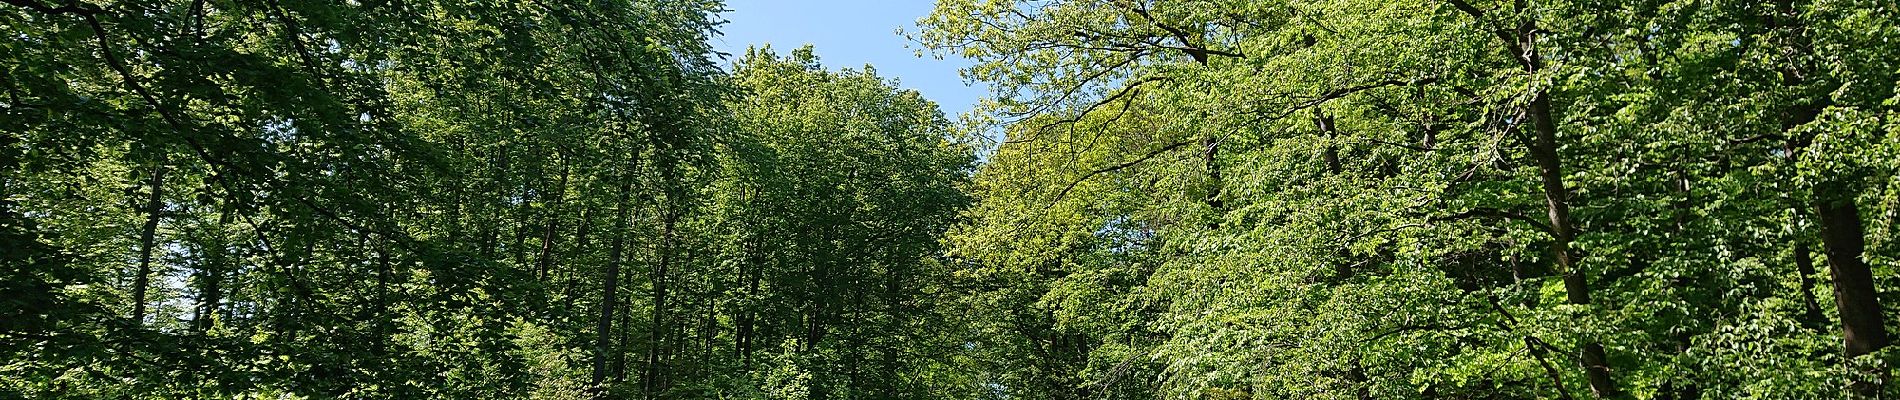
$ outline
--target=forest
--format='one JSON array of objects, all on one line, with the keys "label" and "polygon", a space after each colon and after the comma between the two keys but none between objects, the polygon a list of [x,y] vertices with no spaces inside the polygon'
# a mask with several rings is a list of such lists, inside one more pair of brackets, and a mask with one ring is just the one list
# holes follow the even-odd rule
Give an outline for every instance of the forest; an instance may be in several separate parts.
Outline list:
[{"label": "forest", "polygon": [[0,294],[0,399],[1828,399],[1900,399],[1900,188],[1900,4],[1890,0],[940,0],[900,32],[925,57],[964,60],[963,78],[990,88],[976,111],[954,115],[872,67],[826,67],[810,46],[714,51],[728,6],[719,0],[0,0]]}]

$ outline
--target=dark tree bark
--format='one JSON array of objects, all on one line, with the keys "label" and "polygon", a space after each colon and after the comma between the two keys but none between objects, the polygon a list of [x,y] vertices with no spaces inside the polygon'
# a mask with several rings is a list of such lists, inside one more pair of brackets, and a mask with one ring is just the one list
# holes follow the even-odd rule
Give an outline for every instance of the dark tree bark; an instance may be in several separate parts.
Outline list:
[{"label": "dark tree bark", "polygon": [[603,385],[609,373],[608,359],[613,356],[613,321],[617,303],[618,280],[624,256],[624,251],[629,215],[629,203],[631,195],[633,175],[629,164],[629,170],[624,172],[618,191],[614,221],[614,237],[610,246],[608,264],[602,274],[603,280],[602,298],[597,323],[595,356],[590,386],[594,391],[595,398],[604,398],[606,394]]},{"label": "dark tree bark", "polygon": [[648,398],[658,397],[666,392],[670,383],[666,375],[667,369],[663,364],[667,357],[668,346],[672,344],[672,325],[668,318],[670,281],[678,239],[677,225],[685,211],[687,189],[683,184],[681,162],[676,152],[683,144],[683,133],[669,128],[661,130],[652,143],[656,155],[654,164],[663,193],[660,206],[661,220],[661,234],[657,257],[651,277],[652,293],[651,327],[643,387]]},{"label": "dark tree bark", "polygon": [[[216,247],[205,249],[206,258],[199,270],[198,282],[199,290],[195,314],[192,321],[191,328],[194,333],[203,334],[209,331],[213,324],[214,318],[219,312],[219,304],[223,297],[222,286],[224,272],[228,267],[229,262],[228,249],[221,231],[208,245]],[[220,212],[217,228],[222,229],[231,222],[230,212]]]},{"label": "dark tree bark", "polygon": [[[576,221],[576,230],[574,242],[574,246],[571,251],[577,254],[586,254],[591,247],[591,233],[594,222],[592,218],[600,213],[591,206],[582,209]],[[581,280],[577,276],[580,272],[575,268],[563,268],[560,275],[564,282],[563,286],[562,297],[567,299],[570,303],[578,297],[578,286]]]},{"label": "dark tree bark", "polygon": [[[1545,196],[1551,236],[1550,252],[1563,277],[1567,303],[1585,305],[1592,303],[1589,280],[1578,265],[1571,248],[1576,232],[1569,212],[1570,207],[1559,148],[1555,113],[1549,91],[1540,89],[1531,99],[1525,110],[1530,120],[1531,137],[1527,147],[1539,170],[1540,182]],[[1533,20],[1523,19],[1516,22],[1514,28],[1498,30],[1494,32],[1503,43],[1508,54],[1516,58],[1526,73],[1536,75],[1544,69],[1544,61],[1536,48],[1538,28]],[[1606,354],[1601,344],[1593,339],[1586,339],[1580,348],[1580,362],[1593,395],[1600,398],[1615,396],[1620,393],[1611,377]],[[1454,7],[1481,21],[1486,19],[1484,12],[1462,0],[1449,0]],[[1524,3],[1519,2],[1517,6],[1521,14]]]},{"label": "dark tree bark", "polygon": [[[1555,113],[1548,91],[1542,90],[1535,93],[1525,110],[1530,120],[1531,137],[1527,144],[1531,157],[1538,167],[1541,186],[1545,195],[1551,240],[1549,252],[1563,275],[1567,303],[1580,305],[1591,304],[1590,282],[1578,265],[1571,248],[1576,232],[1570,213],[1570,207],[1559,148]],[[1513,24],[1514,28],[1499,29],[1493,32],[1503,45],[1507,54],[1515,58],[1526,73],[1536,75],[1544,69],[1544,62],[1536,47],[1536,35],[1539,30],[1534,21],[1524,19]],[[1593,338],[1587,338],[1579,349],[1579,359],[1593,395],[1600,398],[1618,396],[1620,392],[1612,379],[1605,348]],[[1463,0],[1447,0],[1455,8],[1481,22],[1487,22],[1486,12]],[[1524,3],[1517,2],[1520,13]]]},{"label": "dark tree bark", "polygon": [[1797,270],[1800,275],[1799,280],[1802,300],[1805,307],[1804,324],[1815,327],[1821,326],[1827,322],[1825,315],[1813,293],[1815,285],[1814,278],[1816,271],[1814,267],[1811,250],[1805,240],[1796,244],[1793,251]]},{"label": "dark tree bark", "polygon": [[[1811,193],[1811,208],[1817,211],[1816,220],[1820,224],[1822,244],[1833,280],[1836,306],[1840,314],[1844,355],[1849,359],[1879,350],[1890,344],[1871,269],[1862,258],[1865,247],[1864,224],[1855,199],[1858,193],[1849,182],[1836,180],[1819,184]],[[1807,93],[1808,97],[1790,105],[1783,113],[1782,130],[1789,140],[1786,148],[1791,159],[1795,158],[1812,143],[1813,135],[1800,133],[1797,129],[1813,122],[1831,102],[1824,88],[1813,88],[1812,72],[1820,69],[1811,58],[1812,45],[1806,23],[1800,20],[1802,6],[1793,0],[1777,2],[1775,12],[1767,17],[1768,29],[1785,31],[1787,43],[1780,44],[1789,48],[1792,58],[1783,69],[1783,85],[1788,89]],[[1876,397],[1880,388],[1876,382],[1854,379],[1848,390],[1861,397]]]},{"label": "dark tree bark", "polygon": [[531,213],[533,202],[525,200],[532,194],[537,197],[545,198],[545,189],[538,189],[533,186],[545,186],[545,183],[531,184],[522,184],[518,192],[522,200],[516,206],[513,214],[515,221],[511,230],[514,241],[509,247],[515,267],[524,269],[524,273],[530,266],[527,260],[527,238],[534,235],[534,226],[533,221],[536,217]]},{"label": "dark tree bark", "polygon": [[[745,245],[747,261],[740,264],[739,276],[746,284],[746,299],[735,311],[737,318],[735,330],[735,353],[740,359],[742,371],[750,371],[751,367],[756,318],[760,304],[759,297],[761,274],[768,258],[763,253],[763,234],[755,231],[746,241]],[[752,229],[759,229],[764,226],[755,222]]]},{"label": "dark tree bark", "polygon": [[[1871,269],[1862,258],[1865,246],[1864,224],[1853,195],[1840,187],[1841,183],[1829,183],[1816,190],[1814,201],[1821,227],[1823,249],[1829,264],[1837,310],[1840,315],[1844,357],[1851,359],[1881,350],[1890,344],[1890,338],[1885,329],[1885,321]],[[1850,379],[1848,391],[1856,398],[1879,399],[1887,371],[1859,371],[1879,376],[1871,379],[1859,376]]]},{"label": "dark tree bark", "polygon": [[652,281],[652,317],[649,344],[650,348],[647,354],[644,386],[650,397],[664,392],[665,387],[664,369],[661,364],[669,337],[670,324],[667,320],[669,278],[674,242],[676,218],[669,209],[662,223],[662,237],[657,262],[654,266]]},{"label": "dark tree bark", "polygon": [[[1533,130],[1530,152],[1539,169],[1540,180],[1545,196],[1552,237],[1550,252],[1562,273],[1567,303],[1586,306],[1592,303],[1590,282],[1577,263],[1571,247],[1575,237],[1575,227],[1570,215],[1568,193],[1564,180],[1564,173],[1556,139],[1556,127],[1548,93],[1537,93],[1528,108]],[[1581,363],[1593,394],[1600,398],[1614,396],[1618,391],[1611,378],[1606,352],[1600,343],[1592,340],[1583,344],[1580,350]]]},{"label": "dark tree bark", "polygon": [[559,182],[552,194],[552,201],[544,215],[543,232],[539,254],[537,258],[537,281],[547,282],[549,268],[554,256],[556,233],[559,229],[561,208],[564,203],[569,177],[569,171],[567,166],[563,164]]},{"label": "dark tree bark", "polygon": [[[630,328],[632,323],[633,312],[619,313],[619,324],[621,328],[618,333],[617,343],[619,349],[628,349],[635,348],[634,340],[634,330]],[[628,352],[623,350],[615,352],[614,361],[610,369],[613,382],[623,382],[627,381],[630,370],[627,366],[628,362]],[[622,276],[627,281],[632,281],[632,276]],[[623,268],[622,272],[631,275],[631,271]]]},{"label": "dark tree bark", "polygon": [[192,321],[192,332],[199,334],[205,334],[212,326],[213,316],[217,315],[222,295],[221,283],[223,279],[222,265],[213,264],[206,267],[200,274],[200,288],[195,315]]},{"label": "dark tree bark", "polygon": [[1834,199],[1816,199],[1824,246],[1834,284],[1835,299],[1842,323],[1845,356],[1851,358],[1877,351],[1890,344],[1872,272],[1869,266],[1862,258],[1865,245],[1864,226],[1857,206],[1851,197],[1842,196]]},{"label": "dark tree bark", "polygon": [[389,314],[390,303],[389,288],[392,278],[393,268],[390,254],[386,246],[379,245],[376,249],[377,265],[376,313],[378,334],[376,338],[376,350],[378,355],[386,355],[389,338],[394,332],[394,316]]},{"label": "dark tree bark", "polygon": [[132,321],[136,324],[143,325],[147,309],[147,294],[156,244],[156,230],[162,220],[164,177],[167,168],[162,161],[155,165],[148,182],[150,192],[144,210],[146,217],[140,232],[140,254],[133,285],[133,306]]},{"label": "dark tree bark", "polygon": [[1338,176],[1343,170],[1340,159],[1337,145],[1333,142],[1338,136],[1333,116],[1322,111],[1315,119],[1316,126],[1327,141],[1324,148],[1322,156],[1326,169],[1330,175]]},{"label": "dark tree bark", "polygon": [[1224,181],[1222,175],[1221,167],[1218,163],[1218,157],[1220,149],[1219,139],[1211,134],[1202,139],[1203,152],[1202,153],[1203,161],[1209,177],[1209,187],[1207,196],[1204,201],[1206,205],[1217,211],[1224,210],[1224,202],[1222,198],[1224,187]]}]

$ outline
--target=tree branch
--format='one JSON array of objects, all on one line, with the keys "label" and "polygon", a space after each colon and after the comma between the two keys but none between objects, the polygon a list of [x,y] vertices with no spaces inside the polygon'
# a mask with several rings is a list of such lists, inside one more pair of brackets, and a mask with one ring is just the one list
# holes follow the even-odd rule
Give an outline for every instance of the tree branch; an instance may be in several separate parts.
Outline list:
[{"label": "tree branch", "polygon": [[[1134,81],[1111,95],[1093,103],[1074,115],[1044,124],[1038,128],[1037,132],[1042,132],[1059,125],[1078,123],[1082,118],[1103,106],[1125,97],[1129,97],[1138,92],[1140,87],[1148,83],[1169,80],[1170,78],[1163,76],[1156,76]],[[1021,143],[1029,140],[1006,140],[1005,143]]]},{"label": "tree branch", "polygon": [[1113,172],[1128,168],[1151,159],[1161,154],[1178,149],[1193,142],[1191,141],[1182,141],[1152,151],[1139,158],[1107,167],[1094,170],[1075,180],[1068,184],[1051,202],[1052,205],[1061,200],[1079,184],[1095,176],[1100,174]]},{"label": "tree branch", "polygon": [[1136,6],[1129,6],[1130,11],[1140,16],[1151,24],[1169,33],[1181,43],[1181,47],[1168,46],[1157,43],[1150,43],[1150,45],[1186,52],[1200,64],[1207,64],[1209,54],[1237,58],[1245,58],[1244,54],[1218,50],[1208,49],[1203,46],[1198,46],[1192,42],[1185,30],[1162,23],[1150,13],[1147,8]]},{"label": "tree branch", "polygon": [[33,0],[0,0],[0,3],[4,3],[21,7],[45,14],[68,14],[91,15],[103,12],[103,10],[89,4],[74,1],[62,6],[54,7],[45,5]]},{"label": "tree branch", "polygon": [[1361,92],[1380,88],[1396,86],[1425,85],[1437,82],[1436,77],[1426,77],[1420,79],[1405,81],[1395,79],[1376,82],[1338,89],[1321,93],[1315,97],[1303,102],[1294,105],[1270,117],[1258,118],[1255,121],[1265,121],[1279,120],[1298,112],[1322,105],[1327,102]]},{"label": "tree branch", "polygon": [[1448,215],[1432,217],[1428,219],[1433,222],[1451,221],[1474,217],[1490,217],[1514,220],[1526,223],[1547,233],[1552,233],[1552,229],[1547,223],[1526,215],[1496,208],[1478,207],[1462,212]]}]

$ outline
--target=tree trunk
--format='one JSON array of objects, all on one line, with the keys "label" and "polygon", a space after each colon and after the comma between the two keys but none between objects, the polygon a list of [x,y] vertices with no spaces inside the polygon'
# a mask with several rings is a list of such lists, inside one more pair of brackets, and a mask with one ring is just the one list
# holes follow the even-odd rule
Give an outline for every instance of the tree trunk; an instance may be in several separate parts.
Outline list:
[{"label": "tree trunk", "polygon": [[197,301],[197,310],[193,318],[192,325],[193,333],[204,334],[212,327],[212,316],[217,315],[222,295],[221,283],[222,279],[221,265],[213,265],[200,272],[200,292]]},{"label": "tree trunk", "polygon": [[671,340],[671,325],[668,319],[668,299],[672,265],[678,239],[677,225],[684,208],[686,192],[678,162],[668,150],[675,147],[673,143],[657,143],[654,147],[657,154],[655,165],[664,191],[661,206],[661,236],[658,251],[658,259],[651,276],[652,292],[652,314],[649,349],[647,356],[643,388],[650,399],[665,394],[669,383],[664,374],[668,371],[662,365]]},{"label": "tree trunk", "polygon": [[227,212],[221,212],[216,227],[220,230],[209,245],[217,247],[205,249],[206,259],[199,269],[199,290],[196,310],[191,327],[194,333],[203,334],[212,328],[214,317],[218,315],[220,302],[222,298],[222,283],[224,271],[229,263],[228,250],[222,230],[230,223],[231,215]]},{"label": "tree trunk", "polygon": [[[1811,207],[1817,211],[1822,235],[1822,244],[1834,283],[1836,305],[1841,317],[1844,354],[1849,359],[1879,350],[1890,344],[1870,267],[1861,259],[1865,246],[1865,232],[1852,187],[1845,182],[1823,182],[1813,190]],[[1789,89],[1808,92],[1809,97],[1792,104],[1785,111],[1781,129],[1789,136],[1788,155],[1792,160],[1812,143],[1812,136],[1800,134],[1796,129],[1815,120],[1830,103],[1826,87],[1814,88],[1808,76],[1821,68],[1811,64],[1812,46],[1805,21],[1801,21],[1802,7],[1791,0],[1777,2],[1776,12],[1768,17],[1768,28],[1788,31],[1786,47],[1797,57],[1784,68],[1784,85]],[[1878,384],[1856,378],[1850,384],[1850,390],[1860,396],[1877,397]]]},{"label": "tree trunk", "polygon": [[132,319],[135,324],[143,325],[146,314],[146,300],[155,249],[156,230],[162,218],[164,177],[166,169],[162,157],[160,162],[156,163],[148,183],[151,191],[143,211],[147,214],[140,232],[140,255],[133,286],[133,308]]},{"label": "tree trunk", "polygon": [[1324,136],[1326,141],[1322,156],[1326,169],[1330,175],[1336,176],[1341,174],[1343,170],[1340,159],[1337,146],[1334,142],[1338,137],[1333,117],[1321,111],[1315,119],[1315,123],[1320,132]]},{"label": "tree trunk", "polygon": [[[1562,270],[1567,302],[1585,306],[1591,303],[1589,281],[1577,265],[1570,247],[1575,235],[1575,227],[1569,213],[1568,195],[1556,135],[1556,119],[1548,90],[1540,89],[1533,96],[1526,109],[1532,128],[1532,140],[1526,144],[1538,168],[1541,185],[1545,195],[1552,240],[1550,252],[1557,266]],[[1532,75],[1540,74],[1544,66],[1537,44],[1536,35],[1539,30],[1534,20],[1520,19],[1515,28],[1494,31],[1507,54],[1515,58],[1525,72]],[[1611,378],[1604,347],[1593,338],[1586,338],[1580,349],[1580,361],[1593,394],[1599,398],[1619,395]],[[1447,0],[1456,8],[1480,22],[1487,21],[1486,13],[1463,0]],[[1525,3],[1518,1],[1516,11],[1522,14]]]},{"label": "tree trunk", "polygon": [[393,266],[387,245],[378,245],[376,250],[378,267],[377,274],[376,309],[377,327],[378,333],[376,347],[378,355],[387,355],[389,338],[394,332],[394,324],[395,316],[389,314],[390,305],[389,290],[393,273]]},{"label": "tree trunk", "polygon": [[526,240],[529,236],[533,236],[533,217],[529,211],[533,203],[525,200],[532,189],[524,185],[520,193],[523,200],[517,204],[514,212],[515,223],[511,231],[514,241],[509,247],[514,262],[513,267],[525,270],[531,268],[527,261],[527,249]]},{"label": "tree trunk", "polygon": [[[619,314],[619,325],[623,328],[619,329],[617,342],[619,349],[625,349],[634,348],[633,340],[634,336],[632,325],[632,311]],[[614,361],[610,369],[613,382],[626,382],[630,370],[627,366],[628,360],[627,351],[616,351],[614,357]],[[632,281],[632,276],[625,276],[626,281]],[[631,273],[624,268],[623,273]]]},{"label": "tree trunk", "polygon": [[1826,318],[1813,292],[1815,284],[1814,280],[1815,270],[1810,249],[1806,242],[1799,239],[1793,251],[1797,270],[1800,275],[1799,280],[1802,300],[1805,307],[1804,324],[1814,327],[1818,327],[1826,323]]},{"label": "tree trunk", "polygon": [[[745,244],[747,261],[740,264],[739,276],[746,282],[746,294],[745,301],[741,302],[735,311],[737,315],[737,325],[735,329],[735,354],[740,360],[743,371],[750,371],[751,367],[755,319],[758,312],[760,302],[758,296],[760,281],[760,274],[764,267],[766,258],[762,253],[763,234],[754,231]],[[755,224],[750,229],[762,229],[762,224]]]},{"label": "tree trunk", "polygon": [[[1880,350],[1890,344],[1871,269],[1861,257],[1865,246],[1864,229],[1857,205],[1851,195],[1842,195],[1830,200],[1825,190],[1817,195],[1816,202],[1822,229],[1823,244],[1834,283],[1834,294],[1842,325],[1845,358],[1851,359]],[[1858,398],[1875,398],[1879,397],[1881,378],[1855,378],[1850,381],[1850,391]],[[1871,371],[1880,375],[1884,371]]]},{"label": "tree trunk", "polygon": [[609,365],[608,360],[612,355],[613,332],[613,320],[617,302],[618,281],[624,256],[625,239],[628,222],[628,210],[631,193],[632,173],[630,165],[629,171],[625,171],[619,189],[614,222],[615,229],[606,270],[602,273],[603,279],[602,299],[597,322],[597,337],[592,377],[590,383],[595,398],[605,398],[606,391],[603,385],[608,374]]},{"label": "tree trunk", "polygon": [[1202,140],[1203,151],[1202,156],[1209,179],[1208,193],[1204,203],[1217,212],[1224,209],[1224,202],[1222,198],[1224,183],[1220,166],[1217,161],[1219,150],[1219,139],[1210,134]]},{"label": "tree trunk", "polygon": [[552,194],[553,200],[544,216],[544,230],[539,255],[537,259],[537,280],[547,284],[548,270],[554,256],[555,244],[555,233],[559,228],[559,215],[562,206],[565,201],[565,195],[569,177],[569,172],[567,167],[564,163],[559,182]]},{"label": "tree trunk", "polygon": [[652,328],[650,332],[649,351],[647,355],[644,387],[651,398],[664,392],[665,381],[661,365],[662,355],[666,348],[670,325],[666,319],[667,315],[669,275],[675,233],[676,217],[673,210],[666,210],[662,228],[662,242],[659,251],[659,259],[655,266],[652,278]]},{"label": "tree trunk", "polygon": [[[1541,184],[1546,198],[1548,218],[1552,236],[1550,252],[1562,273],[1567,302],[1577,305],[1587,305],[1592,302],[1588,278],[1579,267],[1570,247],[1575,235],[1575,228],[1570,216],[1567,190],[1560,156],[1557,150],[1555,119],[1548,93],[1539,92],[1533,98],[1527,110],[1533,127],[1533,139],[1530,148],[1531,155],[1539,168]],[[1592,393],[1599,398],[1613,396],[1618,392],[1611,378],[1605,350],[1599,342],[1587,339],[1580,349],[1580,358]]]},{"label": "tree trunk", "polygon": [[740,274],[747,282],[746,290],[747,296],[742,308],[738,310],[739,316],[736,344],[738,356],[741,360],[743,370],[750,371],[756,331],[754,327],[761,303],[759,299],[759,288],[761,281],[761,275],[764,265],[764,258],[757,253],[761,251],[757,243],[758,238],[753,238],[751,242],[752,261],[749,270]]},{"label": "tree trunk", "polygon": [[[589,254],[588,250],[591,248],[591,239],[590,235],[593,224],[592,218],[599,213],[593,207],[588,207],[582,209],[576,224],[576,230],[574,242],[574,246],[571,251],[575,254]],[[563,282],[562,297],[571,303],[577,299],[580,281],[578,268],[564,268],[559,275]]]},{"label": "tree trunk", "polygon": [[1887,346],[1890,342],[1870,267],[1862,258],[1865,244],[1863,223],[1857,206],[1850,197],[1837,200],[1817,200],[1824,247],[1834,284],[1835,298],[1842,322],[1845,355],[1849,358],[1871,353]]}]

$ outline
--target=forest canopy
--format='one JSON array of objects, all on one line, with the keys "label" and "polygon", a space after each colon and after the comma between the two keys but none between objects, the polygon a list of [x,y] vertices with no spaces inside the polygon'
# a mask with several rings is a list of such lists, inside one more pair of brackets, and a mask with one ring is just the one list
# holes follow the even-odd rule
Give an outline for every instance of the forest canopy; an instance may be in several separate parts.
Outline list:
[{"label": "forest canopy", "polygon": [[957,117],[873,67],[828,68],[810,47],[714,51],[728,6],[717,0],[482,1],[292,0],[0,0],[0,301],[0,399],[33,398],[1341,399],[1728,399],[1899,398],[1900,180],[1900,6],[1882,0],[1034,0],[940,0],[901,34],[928,55],[967,62],[962,77],[992,90],[977,109]]}]

